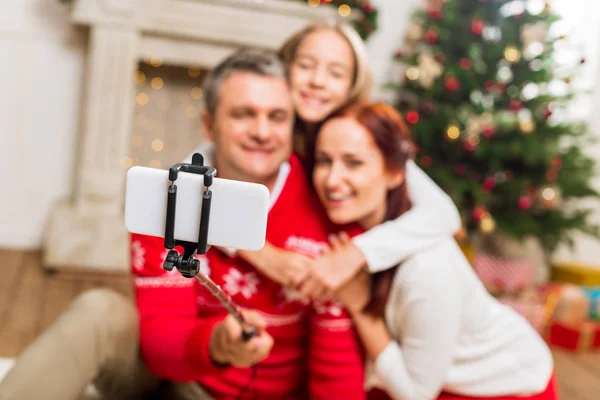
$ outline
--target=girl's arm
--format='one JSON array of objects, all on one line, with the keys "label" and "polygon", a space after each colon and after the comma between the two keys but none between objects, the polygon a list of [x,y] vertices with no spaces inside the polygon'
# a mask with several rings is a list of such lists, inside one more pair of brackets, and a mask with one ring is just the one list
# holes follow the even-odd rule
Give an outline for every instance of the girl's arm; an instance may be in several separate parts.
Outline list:
[{"label": "girl's arm", "polygon": [[398,264],[417,252],[435,243],[439,240],[453,235],[460,229],[461,223],[459,212],[450,197],[411,160],[406,164],[406,181],[412,208],[396,219],[382,224],[354,238],[353,243],[363,256],[370,272],[374,273],[391,267]]}]

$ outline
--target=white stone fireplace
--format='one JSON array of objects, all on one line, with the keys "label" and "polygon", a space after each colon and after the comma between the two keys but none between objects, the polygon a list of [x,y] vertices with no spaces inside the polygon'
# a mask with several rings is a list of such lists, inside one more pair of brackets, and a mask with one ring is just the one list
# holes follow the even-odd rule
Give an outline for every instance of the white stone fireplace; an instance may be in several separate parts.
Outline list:
[{"label": "white stone fireplace", "polygon": [[288,36],[314,19],[337,18],[336,9],[320,6],[317,10],[297,1],[274,0],[74,0],[71,16],[72,23],[89,27],[87,66],[78,150],[75,156],[74,191],[71,197],[56,204],[51,212],[44,238],[44,264],[51,269],[89,269],[122,272],[129,268],[128,235],[123,224],[123,201],[125,174],[122,161],[129,153],[135,103],[135,84],[133,77],[140,60],[161,59],[164,64],[184,66],[195,66],[208,70],[236,49],[242,47],[278,48]]}]

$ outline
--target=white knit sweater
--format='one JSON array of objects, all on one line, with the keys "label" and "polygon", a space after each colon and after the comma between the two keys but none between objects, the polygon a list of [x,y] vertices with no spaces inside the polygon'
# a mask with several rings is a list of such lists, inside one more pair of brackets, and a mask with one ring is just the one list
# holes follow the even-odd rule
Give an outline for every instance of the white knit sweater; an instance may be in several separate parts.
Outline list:
[{"label": "white knit sweater", "polygon": [[525,395],[544,391],[553,372],[553,361],[550,351],[540,336],[521,316],[489,295],[453,239],[447,239],[411,257],[400,266],[395,278],[385,312],[386,323],[394,340],[383,351],[373,365],[372,384],[384,387],[397,400],[434,400],[442,390],[470,396]]}]

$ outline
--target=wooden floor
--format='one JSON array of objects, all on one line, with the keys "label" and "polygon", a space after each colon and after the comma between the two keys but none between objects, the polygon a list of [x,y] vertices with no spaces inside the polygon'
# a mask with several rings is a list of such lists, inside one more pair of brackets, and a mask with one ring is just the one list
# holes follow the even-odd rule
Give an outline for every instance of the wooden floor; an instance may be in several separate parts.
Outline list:
[{"label": "wooden floor", "polygon": [[[132,288],[130,280],[127,276],[111,276],[77,273],[49,273],[41,268],[41,254],[37,252],[29,252],[6,250],[0,250],[0,357],[16,357],[41,332],[54,321],[78,294],[88,289],[98,287],[107,287],[112,288],[128,296],[132,296]],[[592,353],[576,355],[553,348],[556,365],[556,371],[561,400],[600,400],[600,353]]]}]

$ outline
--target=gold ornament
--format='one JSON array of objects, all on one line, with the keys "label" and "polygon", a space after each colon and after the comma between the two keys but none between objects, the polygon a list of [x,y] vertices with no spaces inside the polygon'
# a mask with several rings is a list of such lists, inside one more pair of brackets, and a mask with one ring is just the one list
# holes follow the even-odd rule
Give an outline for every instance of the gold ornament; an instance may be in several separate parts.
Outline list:
[{"label": "gold ornament", "polygon": [[522,122],[519,122],[519,128],[522,133],[526,135],[533,133],[536,127],[535,122],[530,119]]},{"label": "gold ornament", "polygon": [[449,140],[453,141],[457,140],[460,136],[460,130],[458,126],[453,124],[447,128],[446,135]]},{"label": "gold ornament", "polygon": [[507,61],[511,63],[515,63],[519,61],[521,56],[520,52],[516,47],[512,46],[507,46],[504,52],[504,56]]},{"label": "gold ornament", "polygon": [[426,52],[421,52],[418,57],[418,79],[421,84],[424,88],[429,89],[433,86],[434,81],[443,74],[443,65],[436,60],[430,53]]},{"label": "gold ornament", "polygon": [[318,7],[320,3],[320,0],[308,0],[308,5],[311,7]]},{"label": "gold ornament", "polygon": [[482,216],[479,224],[479,228],[482,233],[486,234],[490,234],[494,232],[496,228],[496,223],[492,216],[487,212],[485,212]]},{"label": "gold ornament", "polygon": [[407,42],[416,42],[420,40],[423,36],[423,26],[414,22],[412,22],[409,26],[407,30],[406,37]]}]

